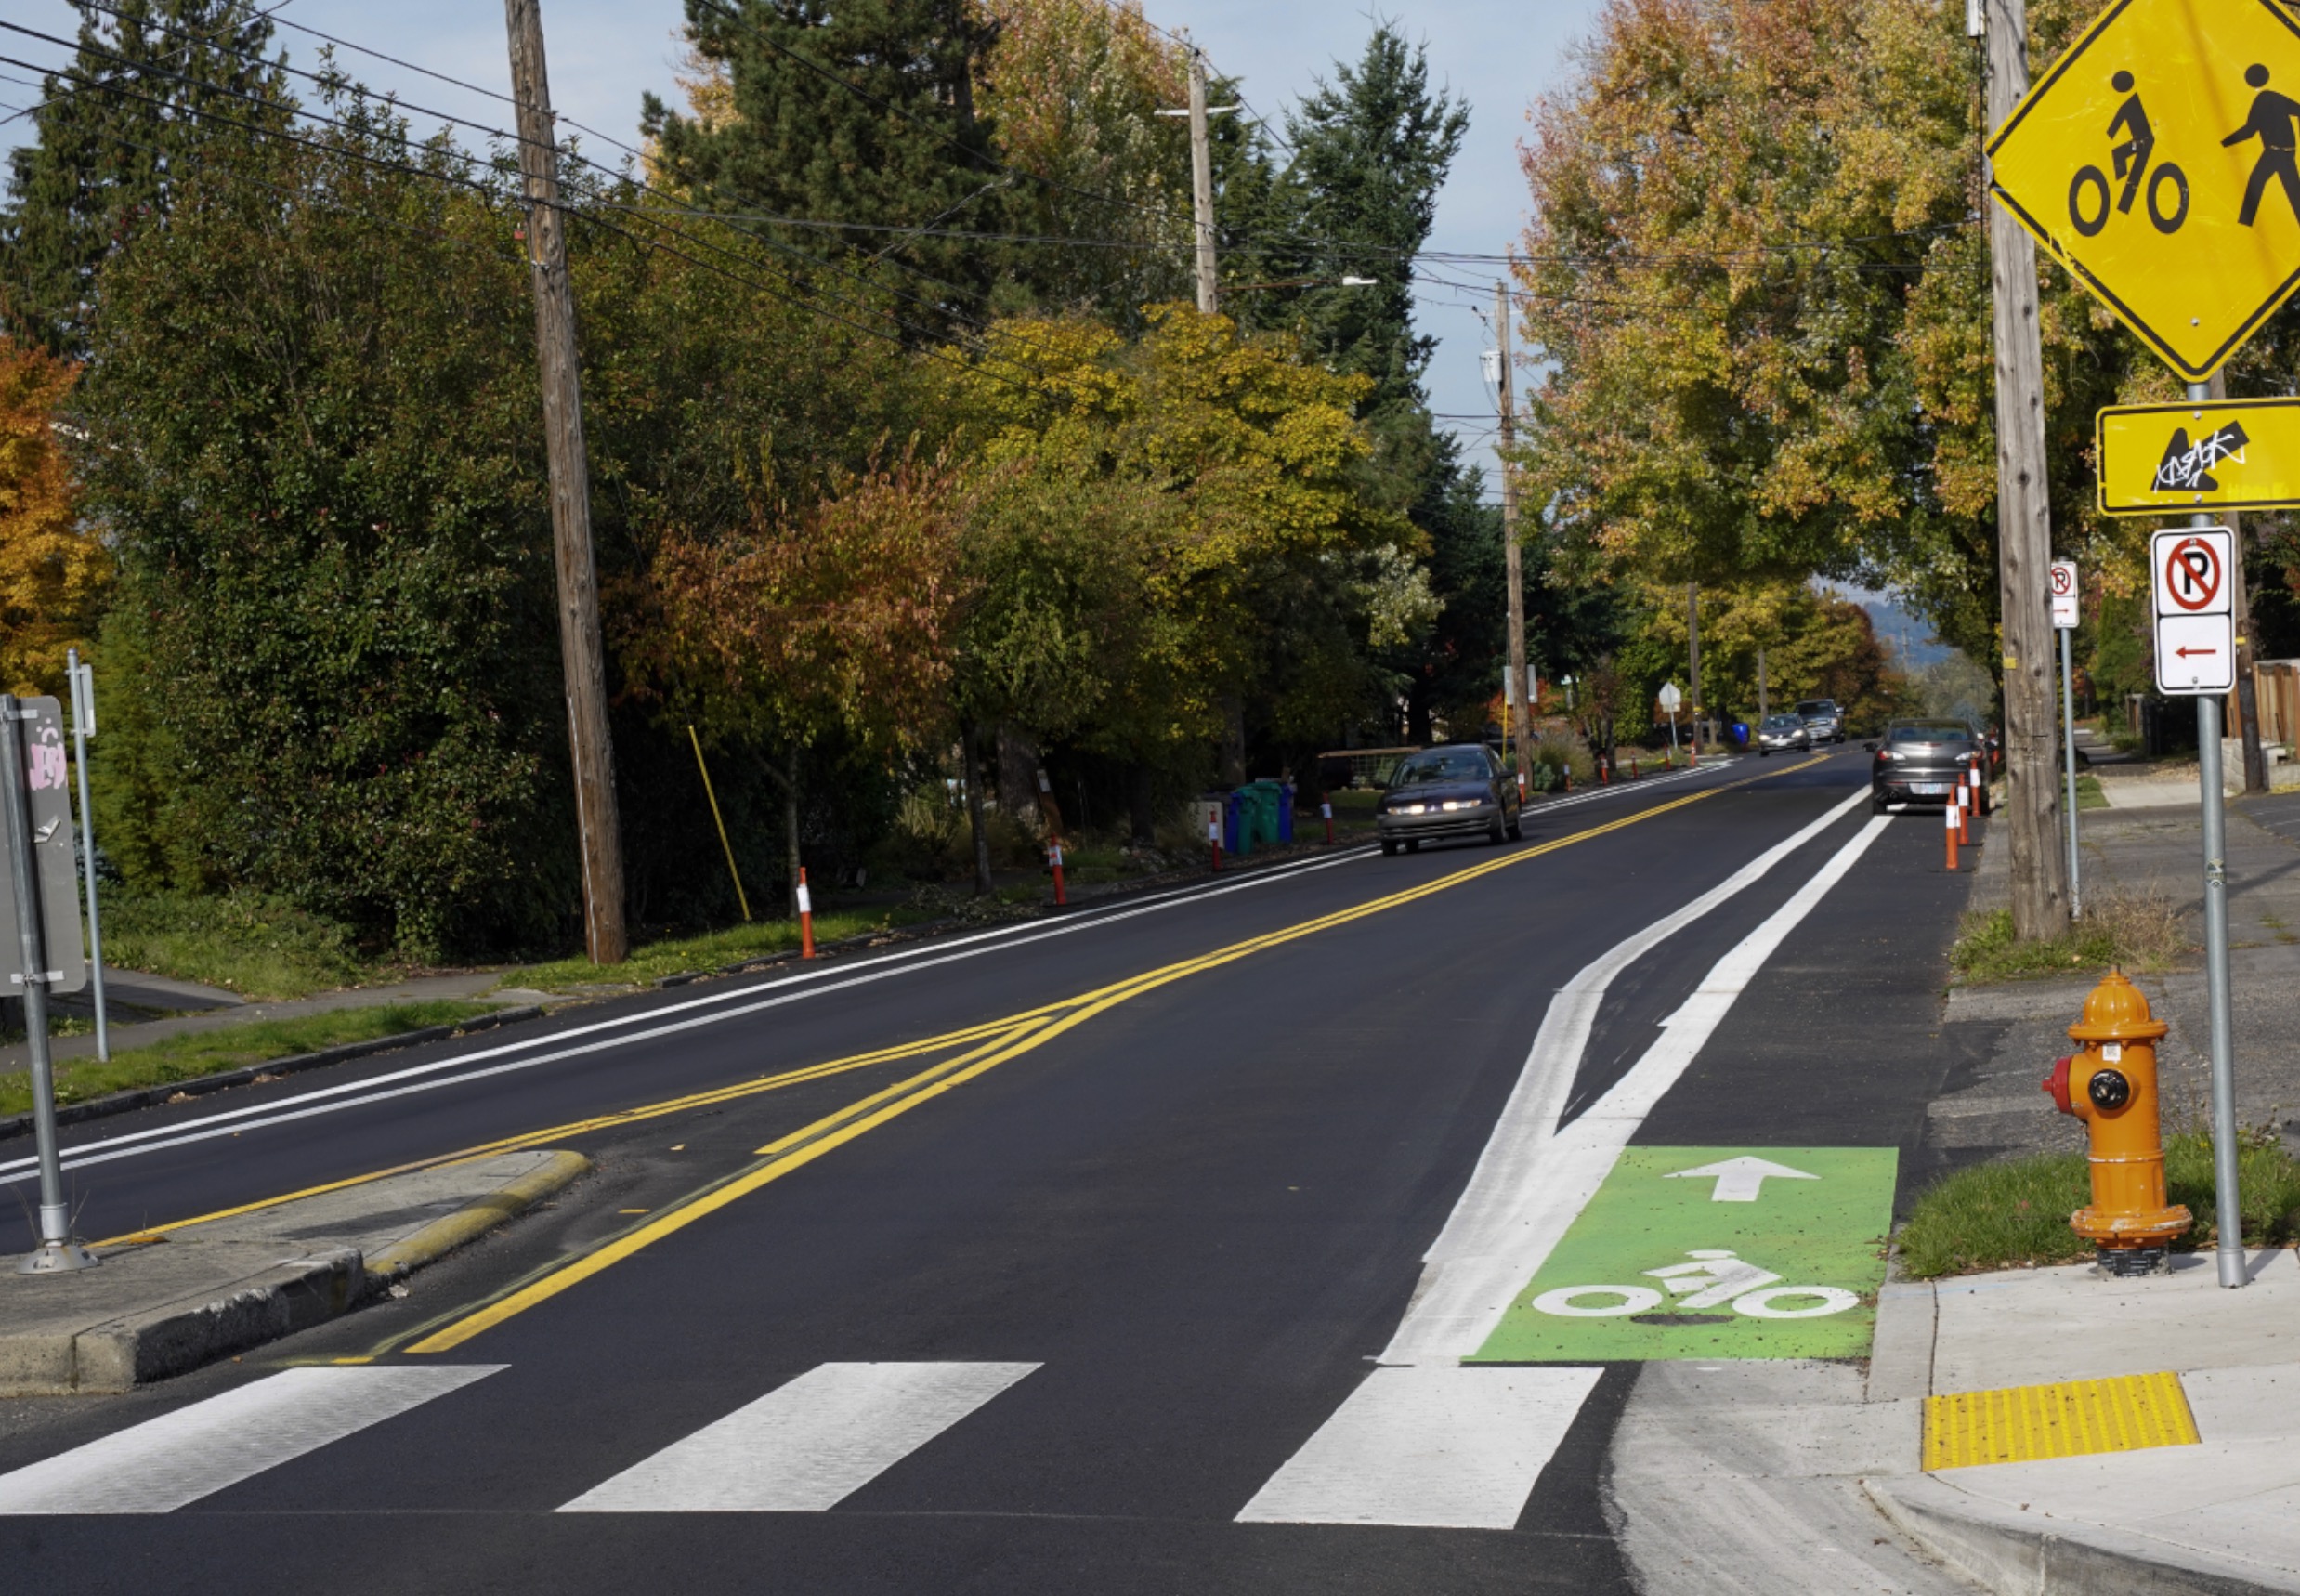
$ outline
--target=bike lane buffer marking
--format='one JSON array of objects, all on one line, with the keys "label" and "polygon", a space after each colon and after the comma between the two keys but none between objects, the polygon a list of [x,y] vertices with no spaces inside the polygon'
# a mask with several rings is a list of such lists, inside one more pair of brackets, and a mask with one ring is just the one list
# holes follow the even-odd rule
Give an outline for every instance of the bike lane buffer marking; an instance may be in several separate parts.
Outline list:
[{"label": "bike lane buffer marking", "polygon": [[1633,1146],[1624,1150],[1605,1181],[1470,1362],[1502,1363],[1600,1360],[1848,1358],[1867,1355],[1875,1321],[1875,1294],[1883,1282],[1898,1159],[1895,1148],[1703,1148]]}]

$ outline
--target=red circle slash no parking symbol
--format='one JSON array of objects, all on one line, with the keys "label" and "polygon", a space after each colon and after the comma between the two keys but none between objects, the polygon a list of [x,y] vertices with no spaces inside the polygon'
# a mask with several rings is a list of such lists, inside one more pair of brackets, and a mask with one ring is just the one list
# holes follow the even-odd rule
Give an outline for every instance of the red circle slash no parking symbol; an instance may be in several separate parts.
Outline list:
[{"label": "red circle slash no parking symbol", "polygon": [[2065,596],[2073,590],[2074,573],[2071,567],[2056,563],[2050,569],[2050,582],[2053,594],[2059,596]]},{"label": "red circle slash no parking symbol", "polygon": [[2166,558],[2164,572],[2165,590],[2181,609],[2192,612],[2204,609],[2215,601],[2224,577],[2218,550],[2201,538],[2187,538],[2173,545]]}]

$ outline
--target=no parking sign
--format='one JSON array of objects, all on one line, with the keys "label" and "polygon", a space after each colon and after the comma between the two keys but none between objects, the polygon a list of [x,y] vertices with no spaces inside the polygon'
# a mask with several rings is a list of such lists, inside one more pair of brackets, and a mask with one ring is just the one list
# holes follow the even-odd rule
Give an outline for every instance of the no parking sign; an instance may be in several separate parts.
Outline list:
[{"label": "no parking sign", "polygon": [[2235,682],[2235,640],[2232,616],[2234,538],[2228,527],[2203,527],[2162,530],[2151,536],[2150,561],[2155,622],[2156,677],[2160,690],[2167,694],[2193,696],[2229,691]]}]

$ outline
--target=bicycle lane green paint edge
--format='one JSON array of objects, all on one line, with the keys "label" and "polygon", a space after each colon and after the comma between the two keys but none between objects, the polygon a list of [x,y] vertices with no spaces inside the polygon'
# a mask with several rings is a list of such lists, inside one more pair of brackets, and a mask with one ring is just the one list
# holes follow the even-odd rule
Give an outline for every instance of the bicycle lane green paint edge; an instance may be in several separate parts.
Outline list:
[{"label": "bicycle lane green paint edge", "polygon": [[[1867,1355],[1874,1329],[1875,1293],[1883,1282],[1898,1156],[1894,1148],[1729,1147],[1632,1147],[1625,1149],[1611,1173],[1533,1278],[1470,1363],[1738,1358],[1856,1358]],[[1716,1179],[1680,1175],[1682,1171],[1750,1158],[1817,1178],[1764,1178],[1753,1201],[1716,1201]],[[1679,1306],[1705,1296],[1718,1299],[1691,1311]]]}]

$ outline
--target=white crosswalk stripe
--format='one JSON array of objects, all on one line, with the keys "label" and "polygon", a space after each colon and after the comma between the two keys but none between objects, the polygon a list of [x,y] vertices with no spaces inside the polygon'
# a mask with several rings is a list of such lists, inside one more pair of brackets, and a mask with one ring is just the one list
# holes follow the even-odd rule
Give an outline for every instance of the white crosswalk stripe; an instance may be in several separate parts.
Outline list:
[{"label": "white crosswalk stripe", "polygon": [[171,1511],[497,1372],[499,1366],[304,1367],[275,1374],[0,1477],[0,1514],[119,1514]]},{"label": "white crosswalk stripe", "polygon": [[1335,1524],[1506,1530],[1513,1527],[1539,1477],[1602,1372],[1595,1367],[1426,1367],[1378,1368],[1236,1516],[1240,1523]]},{"label": "white crosswalk stripe", "polygon": [[817,1511],[828,1510],[1041,1366],[1034,1363],[834,1363],[823,1365],[650,1457],[561,1507],[562,1512]]}]

